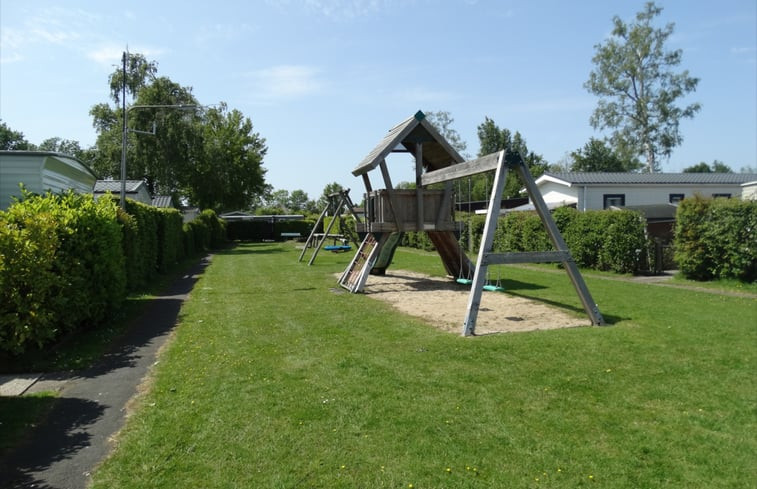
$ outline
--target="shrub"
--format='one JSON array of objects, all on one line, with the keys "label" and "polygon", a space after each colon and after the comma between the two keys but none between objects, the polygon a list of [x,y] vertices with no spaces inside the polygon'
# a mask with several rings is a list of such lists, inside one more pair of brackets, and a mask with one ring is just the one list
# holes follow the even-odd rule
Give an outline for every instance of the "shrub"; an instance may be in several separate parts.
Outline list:
[{"label": "shrub", "polygon": [[0,329],[0,348],[16,353],[22,352],[31,345],[41,346],[65,332],[100,324],[111,311],[119,307],[124,296],[126,280],[121,244],[121,230],[117,220],[117,208],[111,200],[94,201],[91,195],[79,195],[69,192],[60,195],[28,196],[0,215],[0,285],[2,297],[0,304],[0,316],[3,320]]},{"label": "shrub", "polygon": [[683,200],[679,205],[676,217],[676,229],[674,241],[675,258],[683,275],[688,278],[696,280],[708,280],[726,278],[733,278],[750,282],[757,279],[757,202],[732,199],[712,199],[696,196]]},{"label": "shrub", "polygon": [[182,233],[183,231],[183,224],[182,217],[179,211],[175,209],[158,209],[158,255],[157,268],[159,272],[164,273],[184,257],[184,249]]}]

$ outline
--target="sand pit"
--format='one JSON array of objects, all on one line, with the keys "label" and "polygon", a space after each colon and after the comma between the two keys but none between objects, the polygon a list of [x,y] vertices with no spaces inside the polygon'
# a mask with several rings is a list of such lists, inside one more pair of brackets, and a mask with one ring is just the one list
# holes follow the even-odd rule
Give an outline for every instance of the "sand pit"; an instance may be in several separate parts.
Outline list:
[{"label": "sand pit", "polygon": [[[423,319],[433,326],[452,333],[461,334],[470,288],[445,278],[433,277],[404,270],[389,270],[385,276],[369,276],[364,292],[369,297],[387,302],[400,311]],[[475,331],[476,335],[509,332],[518,332],[553,329],[591,325],[591,320],[573,316],[559,309],[531,300],[513,296],[502,292],[483,292]]]}]

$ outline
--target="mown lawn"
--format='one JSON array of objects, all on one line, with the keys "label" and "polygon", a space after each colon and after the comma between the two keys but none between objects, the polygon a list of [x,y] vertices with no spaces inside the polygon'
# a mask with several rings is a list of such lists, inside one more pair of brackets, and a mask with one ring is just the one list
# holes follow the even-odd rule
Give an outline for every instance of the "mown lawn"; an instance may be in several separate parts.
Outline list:
[{"label": "mown lawn", "polygon": [[[312,267],[297,262],[298,251],[288,244],[244,244],[216,255],[184,306],[175,337],[160,359],[147,393],[139,400],[111,458],[94,474],[94,488],[528,488],[621,487],[752,488],[757,478],[757,307],[755,300],[592,278],[586,282],[611,328],[592,327],[467,338],[439,331],[366,296],[341,293],[332,274],[343,269],[351,255],[321,253]],[[511,293],[538,298],[582,315],[582,310],[567,277],[537,270],[508,268],[505,286]],[[442,273],[435,255],[399,251],[394,267]]]}]

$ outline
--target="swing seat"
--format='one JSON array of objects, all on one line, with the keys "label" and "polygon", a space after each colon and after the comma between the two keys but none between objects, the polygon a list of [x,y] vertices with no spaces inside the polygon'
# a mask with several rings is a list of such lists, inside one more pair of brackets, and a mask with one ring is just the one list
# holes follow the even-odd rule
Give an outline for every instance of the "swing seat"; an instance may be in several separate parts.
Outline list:
[{"label": "swing seat", "polygon": [[457,283],[465,285],[469,285],[472,284],[472,280],[464,278],[459,278],[455,280]]},{"label": "swing seat", "polygon": [[335,252],[342,252],[351,250],[351,246],[347,245],[326,245],[325,247],[324,245],[324,250]]},{"label": "swing seat", "polygon": [[505,289],[503,287],[495,285],[484,285],[483,288],[483,290],[490,291],[503,292]]}]

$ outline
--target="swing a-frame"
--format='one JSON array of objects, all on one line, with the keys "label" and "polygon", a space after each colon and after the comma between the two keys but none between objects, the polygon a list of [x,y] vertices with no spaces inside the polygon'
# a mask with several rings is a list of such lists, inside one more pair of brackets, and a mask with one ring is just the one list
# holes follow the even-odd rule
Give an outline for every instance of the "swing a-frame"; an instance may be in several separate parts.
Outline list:
[{"label": "swing a-frame", "polygon": [[[474,335],[477,316],[486,279],[488,266],[498,264],[559,262],[563,264],[582,303],[593,324],[604,325],[604,321],[528,169],[519,154],[502,151],[466,162],[447,142],[426,119],[421,111],[391,129],[381,143],[352,171],[353,175],[362,177],[366,188],[365,201],[366,216],[364,223],[358,223],[358,232],[365,232],[365,237],[352,260],[339,279],[339,284],[353,293],[363,291],[369,274],[383,275],[390,264],[402,233],[406,231],[420,231],[428,233],[450,278],[473,276],[462,334],[466,336]],[[515,170],[526,184],[527,191],[546,229],[555,250],[544,252],[492,253],[492,245],[500,209],[500,204],[508,169]],[[492,170],[496,172],[475,270],[454,236],[460,225],[453,220],[453,180]],[[389,153],[410,153],[415,159],[416,188],[411,190],[398,190],[393,188],[385,160]],[[373,190],[367,173],[379,167],[386,189]],[[428,189],[431,184],[445,184],[442,190]]]},{"label": "swing a-frame", "polygon": [[[358,224],[361,220],[354,211],[354,205],[349,195],[349,189],[345,189],[331,194],[327,196],[329,202],[325,206],[306,241],[298,260],[301,263],[309,247],[313,247],[313,252],[308,263],[309,266],[313,264],[317,255],[321,248],[331,251],[347,251],[352,248],[346,244],[350,240],[358,244],[357,237],[348,235],[342,245],[323,246],[326,240],[331,236],[330,232],[335,222],[342,222],[342,216],[346,208]],[[326,215],[330,215],[334,217],[329,223],[321,237],[317,232]],[[340,225],[341,230],[346,228]]]},{"label": "swing a-frame", "polygon": [[[564,240],[561,235],[526,164],[518,153],[502,151],[484,156],[483,157],[444,169],[426,173],[420,178],[424,185],[448,181],[488,171],[495,170],[494,183],[487,211],[485,225],[476,264],[463,327],[462,334],[466,336],[475,334],[476,321],[489,265],[523,263],[537,263],[560,262],[565,268],[586,312],[594,325],[605,325],[604,320],[581,275]],[[555,251],[496,253],[492,252],[493,241],[500,211],[500,204],[508,169],[515,170],[524,182],[529,196],[549,236]]]}]

